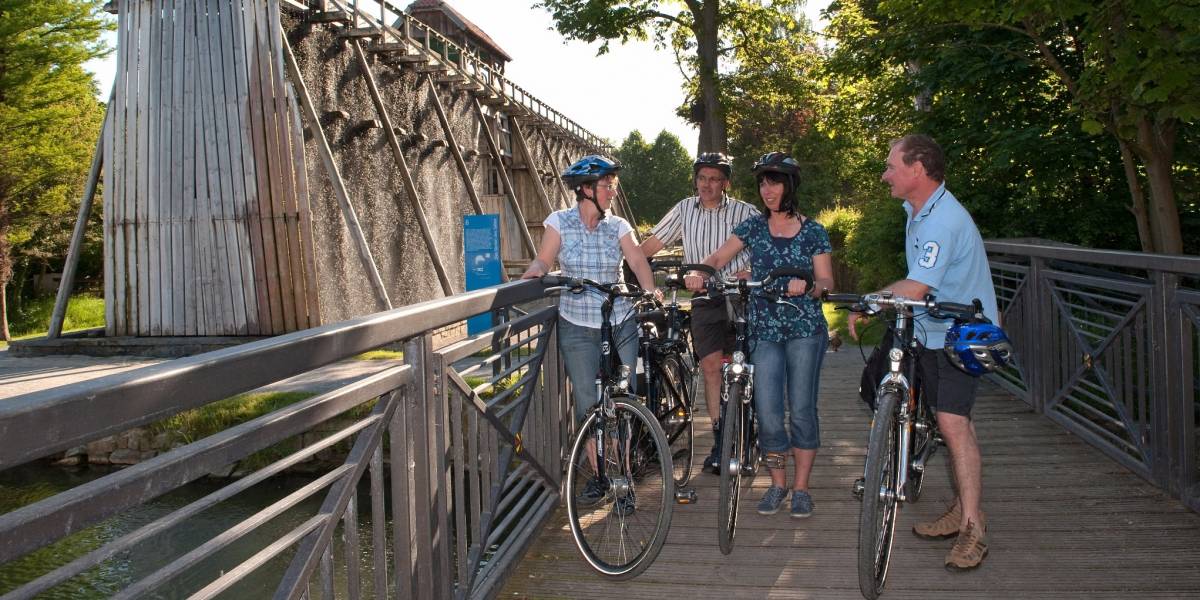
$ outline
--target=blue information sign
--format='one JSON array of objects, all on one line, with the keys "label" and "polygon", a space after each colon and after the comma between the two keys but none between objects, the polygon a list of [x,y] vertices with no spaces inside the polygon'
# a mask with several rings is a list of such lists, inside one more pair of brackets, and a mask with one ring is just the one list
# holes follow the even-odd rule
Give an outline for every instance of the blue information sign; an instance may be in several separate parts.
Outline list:
[{"label": "blue information sign", "polygon": [[[463,220],[464,234],[463,239],[465,279],[466,290],[476,290],[502,283],[502,265],[500,251],[500,227],[498,214],[485,214],[483,215],[464,215]],[[492,318],[490,314],[483,314],[468,319],[468,334],[474,334],[492,327]]]}]

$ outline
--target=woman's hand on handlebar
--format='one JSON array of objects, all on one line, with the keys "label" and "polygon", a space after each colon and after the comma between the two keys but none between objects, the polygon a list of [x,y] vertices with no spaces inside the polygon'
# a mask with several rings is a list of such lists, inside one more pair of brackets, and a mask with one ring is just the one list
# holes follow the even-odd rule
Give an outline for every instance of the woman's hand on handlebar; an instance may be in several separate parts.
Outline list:
[{"label": "woman's hand on handlebar", "polygon": [[805,280],[798,278],[794,278],[789,281],[784,295],[789,296],[803,296],[808,290],[808,284]]}]

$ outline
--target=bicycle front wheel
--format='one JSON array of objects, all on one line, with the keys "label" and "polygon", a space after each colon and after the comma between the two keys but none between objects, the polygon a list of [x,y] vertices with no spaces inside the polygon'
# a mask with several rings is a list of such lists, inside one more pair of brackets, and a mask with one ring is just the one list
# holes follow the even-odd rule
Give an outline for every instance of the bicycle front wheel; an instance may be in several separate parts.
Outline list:
[{"label": "bicycle front wheel", "polygon": [[869,600],[873,600],[879,596],[885,584],[898,512],[897,485],[900,463],[897,455],[898,435],[896,424],[896,410],[900,398],[897,392],[891,391],[884,394],[878,400],[869,440],[866,462],[864,491],[860,515],[858,549],[858,571],[860,590],[863,596]]},{"label": "bicycle front wheel", "polygon": [[663,546],[669,529],[674,499],[674,488],[667,442],[653,414],[633,397],[614,398],[614,413],[606,417],[602,411],[592,411],[583,424],[572,445],[565,489],[570,526],[575,543],[588,564],[604,576],[616,579],[629,579],[641,573],[654,561]]},{"label": "bicycle front wheel", "polygon": [[652,396],[648,401],[648,405],[653,407],[668,442],[672,465],[674,485],[678,488],[686,485],[690,481],[693,458],[693,430],[691,402],[686,390],[684,378],[684,369],[677,355],[667,355],[654,368],[649,389]]},{"label": "bicycle front wheel", "polygon": [[721,424],[720,477],[718,512],[718,538],[720,550],[724,554],[729,554],[733,548],[739,499],[745,441],[745,411],[742,403],[743,383],[731,383],[728,390],[727,400],[724,405]]}]

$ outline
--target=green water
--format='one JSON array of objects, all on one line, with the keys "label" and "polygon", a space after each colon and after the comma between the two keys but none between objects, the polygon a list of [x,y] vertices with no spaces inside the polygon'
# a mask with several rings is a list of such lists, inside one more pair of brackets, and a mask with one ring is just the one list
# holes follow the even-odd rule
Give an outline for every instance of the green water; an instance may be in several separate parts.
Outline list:
[{"label": "green water", "polygon": [[[109,597],[247,518],[311,480],[295,476],[273,478],[195,516],[37,597],[72,600]],[[224,486],[227,480],[205,479],[192,483],[140,507],[122,513],[10,563],[0,566],[0,595],[113,540],[174,511]],[[257,529],[255,533],[232,544],[154,591],[148,598],[185,598],[316,513],[325,491]],[[95,468],[65,469],[39,465],[0,471],[0,515],[111,473],[110,469]],[[289,550],[222,595],[226,598],[270,598],[292,555]],[[365,593],[370,591],[369,551],[362,555]],[[360,539],[369,540],[370,519],[359,521]],[[344,569],[335,569],[336,587],[344,589]],[[335,557],[343,556],[337,547]]]}]

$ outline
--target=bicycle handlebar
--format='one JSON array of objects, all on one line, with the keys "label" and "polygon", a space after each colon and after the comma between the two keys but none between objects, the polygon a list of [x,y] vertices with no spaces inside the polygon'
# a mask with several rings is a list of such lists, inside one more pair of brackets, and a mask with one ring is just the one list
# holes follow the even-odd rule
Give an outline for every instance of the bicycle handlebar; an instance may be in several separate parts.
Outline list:
[{"label": "bicycle handlebar", "polygon": [[541,283],[549,290],[553,288],[563,288],[575,293],[581,293],[585,287],[590,287],[611,297],[640,298],[647,296],[646,292],[636,285],[623,282],[601,283],[585,278],[575,278],[553,275],[545,275],[540,278]]},{"label": "bicycle handlebar", "polygon": [[823,301],[832,303],[850,305],[848,310],[869,314],[879,313],[885,306],[896,308],[924,309],[937,318],[983,319],[982,302],[978,299],[974,299],[972,305],[949,302],[938,302],[934,296],[927,294],[925,298],[919,300],[898,296],[894,296],[889,293],[871,293],[862,295],[850,293],[833,293],[826,291],[821,296]]}]

